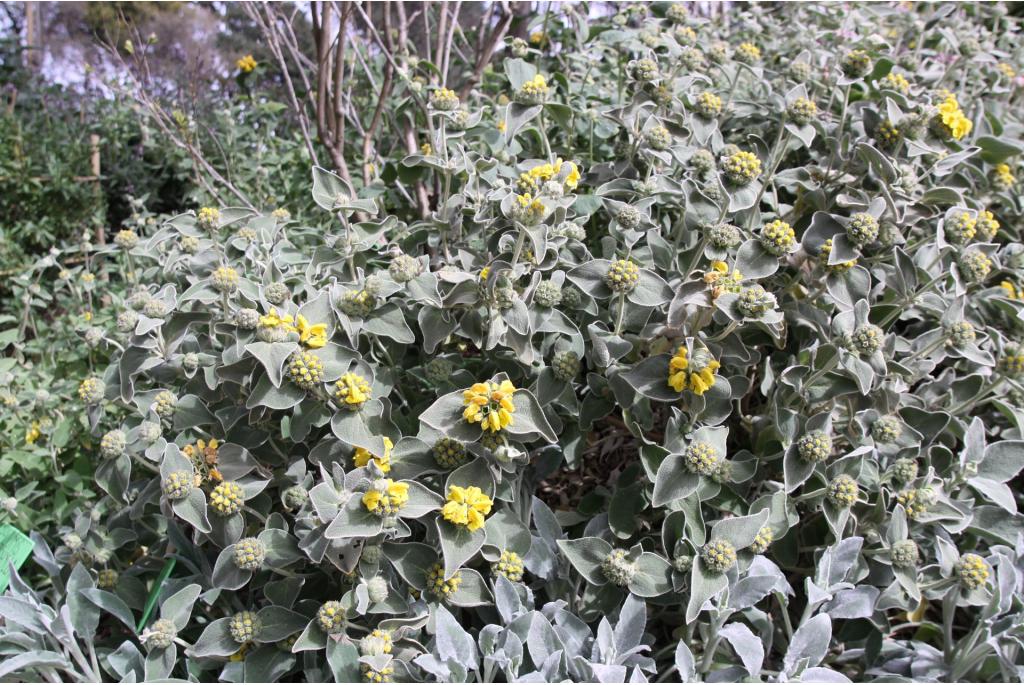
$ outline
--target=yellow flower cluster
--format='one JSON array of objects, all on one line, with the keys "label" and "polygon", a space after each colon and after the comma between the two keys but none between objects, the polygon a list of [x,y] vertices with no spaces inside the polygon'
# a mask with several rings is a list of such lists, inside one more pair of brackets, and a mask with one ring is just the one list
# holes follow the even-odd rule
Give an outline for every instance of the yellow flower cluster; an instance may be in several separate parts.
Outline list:
[{"label": "yellow flower cluster", "polygon": [[748,62],[755,62],[761,58],[761,51],[755,44],[748,42],[742,42],[737,48],[737,60]]},{"label": "yellow flower cluster", "polygon": [[753,181],[761,174],[762,170],[761,162],[757,156],[750,152],[740,150],[723,161],[723,168],[727,177],[733,184],[740,185],[745,185]]},{"label": "yellow flower cluster", "polygon": [[226,481],[218,484],[211,493],[210,498],[210,504],[216,513],[222,516],[230,516],[240,511],[244,503],[244,493],[240,485],[234,482]]},{"label": "yellow flower cluster", "polygon": [[365,467],[372,460],[382,473],[388,473],[391,469],[390,457],[393,446],[392,442],[388,437],[384,436],[382,440],[384,444],[384,452],[383,456],[374,455],[364,448],[357,447],[353,455],[353,460],[357,468]]},{"label": "yellow flower cluster", "polygon": [[335,384],[336,389],[334,394],[336,398],[342,405],[351,410],[357,410],[363,406],[370,396],[370,387],[366,379],[359,375],[348,371]]},{"label": "yellow flower cluster", "polygon": [[409,487],[407,483],[397,482],[390,479],[385,479],[374,483],[374,487],[363,494],[362,501],[367,510],[381,517],[394,514],[408,501],[408,491]]},{"label": "yellow flower cluster", "polygon": [[962,111],[955,95],[949,93],[943,102],[938,106],[938,110],[941,121],[954,139],[959,140],[970,133],[973,126],[971,120],[966,117]]},{"label": "yellow flower cluster", "polygon": [[717,95],[708,91],[704,91],[697,97],[695,105],[698,112],[702,117],[710,119],[719,115],[722,110],[722,99]]},{"label": "yellow flower cluster", "polygon": [[209,207],[202,207],[197,214],[197,222],[200,226],[209,230],[216,227],[220,219],[220,213],[218,209]]},{"label": "yellow flower cluster", "polygon": [[998,184],[1004,188],[1009,188],[1013,186],[1016,180],[1009,165],[1004,163],[1001,163],[996,165],[994,172],[995,178]]},{"label": "yellow flower cluster", "polygon": [[688,352],[686,346],[680,346],[669,363],[668,385],[678,392],[682,392],[687,389],[700,396],[714,385],[716,372],[720,367],[720,363],[708,355],[706,360],[695,359],[691,361],[688,357]]},{"label": "yellow flower cluster", "polygon": [[257,67],[257,63],[251,53],[240,58],[236,62],[236,66],[242,73],[250,73]]},{"label": "yellow flower cluster", "polygon": [[296,318],[296,327],[300,337],[300,343],[308,348],[317,349],[324,347],[327,342],[327,327],[325,323],[310,324],[304,316],[300,314]]},{"label": "yellow flower cluster", "polygon": [[989,571],[988,566],[984,560],[979,555],[971,553],[963,554],[957,564],[960,582],[969,589],[974,589],[983,586],[987,581],[989,577]]},{"label": "yellow flower cluster", "polygon": [[855,259],[831,265],[828,264],[828,258],[833,246],[833,239],[829,238],[822,246],[819,252],[819,258],[823,267],[833,273],[841,274],[848,271],[858,264],[856,259]]},{"label": "yellow flower cluster", "polygon": [[910,87],[910,83],[903,75],[892,72],[889,72],[880,82],[881,87],[897,91],[905,95],[909,93]]},{"label": "yellow flower cluster", "polygon": [[440,563],[435,563],[428,571],[426,577],[426,591],[438,598],[445,599],[451,597],[458,589],[462,582],[461,573],[458,571],[449,578],[445,580],[444,573],[444,566]]},{"label": "yellow flower cluster", "polygon": [[530,193],[520,194],[515,196],[515,203],[512,210],[514,217],[525,225],[533,225],[539,223],[543,218],[546,212],[545,206],[539,199],[534,197]]},{"label": "yellow flower cluster", "polygon": [[877,136],[880,142],[889,147],[895,146],[901,138],[901,134],[898,128],[889,120],[885,119],[878,125]]},{"label": "yellow flower cluster", "polygon": [[473,486],[464,488],[459,486],[450,486],[447,501],[441,512],[444,519],[456,525],[464,526],[470,531],[476,531],[484,526],[485,518],[491,511],[493,502],[479,487]]},{"label": "yellow flower cluster", "polygon": [[977,234],[981,239],[990,242],[994,239],[1000,227],[1000,223],[995,218],[993,212],[986,210],[980,210],[975,223]]},{"label": "yellow flower cluster", "polygon": [[516,391],[515,387],[509,380],[505,380],[500,383],[490,382],[476,383],[463,393],[465,409],[462,415],[468,423],[480,423],[483,431],[497,432],[512,424],[515,407],[513,403],[513,395]]},{"label": "yellow flower cluster", "polygon": [[26,432],[25,443],[32,446],[41,436],[40,425],[38,421],[33,421],[32,423]]},{"label": "yellow flower cluster", "polygon": [[1005,280],[1000,283],[1000,287],[1005,291],[1007,299],[1019,299],[1024,292],[1019,291],[1017,287],[1010,280]]},{"label": "yellow flower cluster", "polygon": [[1002,75],[1009,79],[1013,79],[1016,75],[1016,71],[1013,66],[1007,63],[1002,62],[997,65],[997,69],[999,70]]},{"label": "yellow flower cluster", "polygon": [[558,176],[561,172],[563,164],[567,166],[569,171],[564,181],[566,187],[573,189],[577,188],[581,175],[577,166],[574,162],[565,162],[559,157],[554,164],[547,163],[536,166],[521,175],[518,184],[521,190],[532,191],[538,191],[542,184]]},{"label": "yellow flower cluster", "polygon": [[522,104],[531,105],[535,105],[544,102],[549,92],[549,87],[543,75],[537,74],[531,79],[523,84],[518,90],[515,95],[516,101]]}]

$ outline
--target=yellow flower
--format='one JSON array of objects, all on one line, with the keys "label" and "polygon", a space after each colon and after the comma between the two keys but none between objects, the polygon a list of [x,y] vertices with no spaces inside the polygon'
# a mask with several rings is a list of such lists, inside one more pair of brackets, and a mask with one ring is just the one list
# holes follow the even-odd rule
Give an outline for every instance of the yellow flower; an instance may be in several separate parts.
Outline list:
[{"label": "yellow flower", "polygon": [[479,280],[485,283],[489,275],[490,269],[489,265],[482,269],[479,275]]},{"label": "yellow flower", "polygon": [[377,456],[372,454],[364,448],[360,447],[356,447],[353,457],[354,462],[357,467],[365,467],[372,460],[382,473],[387,473],[391,470],[390,457],[393,446],[392,440],[385,436],[382,439],[385,447],[383,456]]},{"label": "yellow flower", "polygon": [[250,73],[257,67],[257,63],[251,54],[248,54],[236,61],[236,67],[244,73]]},{"label": "yellow flower", "polygon": [[93,317],[93,313],[89,310],[85,310],[84,312],[83,310],[82,317],[83,321],[87,322],[91,322]]},{"label": "yellow flower", "polygon": [[546,39],[545,34],[541,31],[535,31],[529,34],[529,42],[535,45],[540,45],[544,43]]},{"label": "yellow flower", "polygon": [[1010,280],[1005,280],[1000,283],[1000,287],[1005,291],[1007,297],[1014,300],[1019,299],[1021,293],[1020,293],[1016,287]]},{"label": "yellow flower", "polygon": [[363,495],[362,502],[367,510],[379,516],[391,515],[396,513],[408,500],[408,483],[396,482],[390,479],[384,479],[375,482],[373,487]]},{"label": "yellow flower", "polygon": [[95,281],[95,275],[87,272],[82,274],[81,279],[84,283],[90,284]]},{"label": "yellow flower", "polygon": [[422,144],[420,149],[422,154],[425,156],[431,155],[433,150],[430,142]]},{"label": "yellow flower", "polygon": [[504,121],[499,121],[497,125],[497,130],[502,133],[504,133],[506,129],[506,125]]},{"label": "yellow flower", "polygon": [[512,397],[516,389],[510,381],[505,380],[500,383],[490,382],[476,383],[469,389],[464,391],[464,403],[466,407],[463,413],[465,420],[470,423],[480,423],[483,431],[497,432],[513,424],[513,414],[515,410]]},{"label": "yellow flower", "polygon": [[38,421],[33,421],[26,433],[25,442],[29,445],[33,445],[39,438],[41,436],[40,425]]},{"label": "yellow flower", "polygon": [[720,367],[719,361],[715,360],[705,351],[699,350],[692,361],[688,357],[688,352],[686,346],[680,346],[670,361],[669,366],[668,385],[678,392],[688,389],[698,396],[702,395],[715,384],[715,373]]},{"label": "yellow flower", "polygon": [[286,314],[278,315],[275,308],[271,308],[270,312],[266,315],[260,318],[260,326],[271,328],[276,328],[280,327],[285,329],[290,332],[298,331],[293,324],[293,319],[291,315]]},{"label": "yellow flower", "polygon": [[1005,63],[1000,63],[996,66],[1002,75],[1009,79],[1013,79],[1016,75],[1016,72],[1012,65]]},{"label": "yellow flower", "polygon": [[938,106],[938,110],[942,123],[948,130],[954,139],[959,140],[971,132],[973,124],[964,114],[959,105],[955,95],[950,93],[946,95],[945,100]]},{"label": "yellow flower", "polygon": [[361,407],[370,397],[370,387],[366,379],[359,375],[351,372],[347,372],[336,383],[335,397],[346,405],[351,409],[355,410]]},{"label": "yellow flower", "polygon": [[456,525],[464,526],[470,531],[475,531],[484,526],[485,518],[491,511],[493,501],[480,488],[473,486],[465,488],[458,486],[450,486],[446,504],[442,507],[442,515],[444,519]]},{"label": "yellow flower", "polygon": [[882,87],[897,91],[905,95],[909,93],[910,87],[909,81],[901,74],[891,72],[880,81]]},{"label": "yellow flower", "polygon": [[303,315],[299,314],[296,319],[297,328],[300,335],[300,343],[311,349],[318,349],[324,347],[327,342],[327,326],[323,323],[313,324],[311,325]]}]

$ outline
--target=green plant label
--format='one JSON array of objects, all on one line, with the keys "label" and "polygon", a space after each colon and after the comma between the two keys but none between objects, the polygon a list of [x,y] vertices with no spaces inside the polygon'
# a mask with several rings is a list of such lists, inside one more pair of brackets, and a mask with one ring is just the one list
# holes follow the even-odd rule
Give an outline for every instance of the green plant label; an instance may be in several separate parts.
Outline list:
[{"label": "green plant label", "polygon": [[0,525],[0,594],[7,590],[10,578],[10,566],[12,563],[15,569],[19,569],[29,556],[34,546],[30,538],[10,524]]}]

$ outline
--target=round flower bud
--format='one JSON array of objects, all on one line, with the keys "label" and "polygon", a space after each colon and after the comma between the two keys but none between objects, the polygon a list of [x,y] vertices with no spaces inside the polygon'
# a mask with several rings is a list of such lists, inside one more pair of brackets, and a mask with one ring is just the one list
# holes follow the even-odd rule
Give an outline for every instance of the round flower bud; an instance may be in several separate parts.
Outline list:
[{"label": "round flower bud", "polygon": [[710,475],[711,480],[720,484],[725,484],[732,481],[733,467],[733,463],[726,459],[722,459],[717,462],[713,471]]},{"label": "round flower bud", "polygon": [[188,372],[194,372],[199,368],[200,360],[198,353],[190,352],[182,356],[182,367]]},{"label": "round flower bud", "polygon": [[908,488],[902,490],[897,493],[897,503],[903,506],[906,511],[907,516],[912,520],[916,520],[925,514],[936,501],[937,499],[933,490],[929,487],[913,489]]},{"label": "round flower bud", "polygon": [[639,268],[634,262],[624,259],[620,259],[613,262],[610,267],[604,278],[605,282],[613,291],[620,292],[630,292],[634,290],[639,280]]},{"label": "round flower bud", "polygon": [[682,24],[688,19],[688,9],[684,3],[674,3],[669,6],[666,12],[665,16],[668,21],[674,24]]},{"label": "round flower bud", "polygon": [[840,65],[843,73],[847,78],[859,78],[864,76],[871,70],[871,60],[869,54],[862,50],[856,49],[845,54],[841,61]]},{"label": "round flower bud", "polygon": [[975,282],[979,282],[985,279],[991,270],[993,265],[992,261],[985,253],[980,250],[974,249],[969,249],[960,256],[958,262],[961,272],[968,281]]},{"label": "round flower bud", "polygon": [[615,217],[618,224],[627,230],[636,230],[640,225],[643,219],[641,212],[631,205],[624,205],[618,212]]},{"label": "round flower bud", "polygon": [[813,70],[811,66],[808,62],[800,60],[794,60],[789,63],[787,71],[791,79],[799,83],[804,83],[810,80],[813,75]]},{"label": "round flower bud", "polygon": [[177,636],[177,628],[171,619],[158,619],[145,631],[143,639],[146,645],[150,650],[157,649],[164,649],[171,646]]},{"label": "round flower bud", "polygon": [[663,126],[656,126],[644,132],[644,141],[652,149],[661,151],[666,150],[672,145],[672,137],[668,129]]},{"label": "round flower bud", "polygon": [[199,239],[193,236],[181,236],[178,242],[178,246],[181,251],[187,254],[193,254],[197,253],[200,247],[200,243]]},{"label": "round flower bud", "polygon": [[452,438],[442,437],[437,440],[432,448],[432,455],[436,463],[441,467],[448,470],[454,469],[464,464],[468,459],[468,455],[464,444],[459,441]]},{"label": "round flower bud", "polygon": [[104,332],[102,328],[93,326],[87,329],[84,334],[84,339],[88,347],[93,349],[99,346],[103,339]]},{"label": "round flower bud", "polygon": [[246,242],[254,242],[258,240],[258,235],[256,231],[250,227],[242,227],[235,233],[235,237]]},{"label": "round flower bud", "polygon": [[885,221],[880,223],[878,241],[883,247],[888,248],[903,242],[903,236],[899,227],[895,224],[889,221]]},{"label": "round flower bud", "polygon": [[152,295],[147,291],[143,290],[139,290],[132,293],[126,300],[126,304],[132,309],[136,311],[142,311],[147,303],[152,299]]},{"label": "round flower bud", "polygon": [[360,668],[362,680],[368,683],[389,683],[393,682],[394,671],[394,667],[390,665],[382,667],[379,670],[368,664],[361,664]]},{"label": "round flower bud", "polygon": [[720,41],[712,43],[707,52],[709,58],[713,63],[718,64],[724,63],[729,57],[729,47],[727,43]]},{"label": "round flower bud", "polygon": [[1000,372],[1007,376],[1015,378],[1024,375],[1024,346],[1017,343],[1008,343],[997,359],[997,367]]},{"label": "round flower bud", "polygon": [[660,76],[657,62],[649,58],[643,58],[629,63],[629,73],[633,79],[642,82],[647,82],[655,80]]},{"label": "round flower bud", "polygon": [[524,566],[522,560],[518,554],[509,550],[503,550],[498,561],[491,563],[491,572],[494,577],[501,575],[512,582],[520,582],[524,574]]},{"label": "round flower bud", "polygon": [[258,539],[254,537],[247,537],[240,540],[235,544],[233,558],[234,565],[242,570],[254,571],[258,571],[261,567],[266,555],[266,549],[263,543]]},{"label": "round flower bud", "polygon": [[449,379],[454,370],[454,366],[449,360],[442,358],[434,358],[424,366],[424,373],[429,382],[436,384],[441,384]]},{"label": "round flower bud", "polygon": [[121,230],[115,235],[114,242],[115,244],[123,249],[129,250],[135,247],[139,241],[138,235],[132,230],[124,229],[126,230]]},{"label": "round flower bud", "polygon": [[696,113],[702,118],[708,120],[714,119],[720,115],[722,111],[723,105],[721,98],[715,94],[708,91],[703,91],[696,99],[693,106]]},{"label": "round flower bud", "polygon": [[879,222],[875,217],[868,213],[864,212],[853,214],[849,223],[846,228],[846,233],[850,240],[857,246],[862,247],[869,244],[877,239],[879,230]]},{"label": "round flower bud", "polygon": [[266,286],[264,290],[264,294],[267,301],[274,305],[280,305],[291,298],[291,292],[288,286],[282,282],[273,282]]},{"label": "round flower bud", "polygon": [[946,345],[953,348],[962,348],[970,345],[974,343],[976,339],[976,332],[974,327],[970,322],[964,321],[959,321],[948,326],[946,330],[947,337],[946,341]]},{"label": "round flower bud", "polygon": [[974,238],[977,232],[977,219],[964,210],[950,215],[943,223],[943,227],[946,238],[950,243],[957,245],[965,245],[971,242]]},{"label": "round flower bud", "polygon": [[105,393],[105,386],[102,380],[95,377],[91,377],[83,380],[79,386],[78,391],[79,398],[87,405],[97,405],[103,400]]},{"label": "round flower bud", "polygon": [[317,355],[308,351],[300,350],[293,353],[289,358],[287,365],[289,377],[295,384],[304,390],[310,390],[323,382],[323,363]]},{"label": "round flower bud", "polygon": [[174,415],[178,398],[171,392],[167,390],[161,390],[155,397],[150,409],[162,418],[170,418]]},{"label": "round flower bud", "polygon": [[880,444],[888,444],[896,442],[902,433],[902,424],[898,417],[894,416],[882,416],[874,422],[871,427],[871,434],[874,441]]},{"label": "round flower bud", "polygon": [[529,47],[527,42],[523,39],[517,37],[512,40],[510,44],[510,50],[513,56],[519,58],[524,58],[528,55]]},{"label": "round flower bud", "polygon": [[611,582],[620,587],[624,587],[628,585],[637,572],[636,564],[628,558],[626,550],[616,549],[611,552],[601,563],[601,569],[604,576]]},{"label": "round flower bud", "polygon": [[692,556],[688,554],[679,554],[673,560],[672,565],[675,570],[680,573],[688,573],[692,568],[693,562],[694,560]]},{"label": "round flower bud", "polygon": [[753,64],[760,60],[761,56],[761,52],[759,48],[753,44],[745,41],[738,46],[735,55],[736,61],[747,64]]},{"label": "round flower bud", "polygon": [[285,653],[290,654],[300,635],[299,633],[295,633],[275,643],[278,650]]},{"label": "round flower bud", "polygon": [[890,551],[890,555],[892,566],[899,568],[907,569],[916,567],[919,561],[919,549],[917,545],[914,541],[908,539],[899,541],[893,544]]},{"label": "round flower bud", "polygon": [[556,227],[553,232],[555,236],[563,236],[572,240],[583,241],[586,237],[586,232],[583,226],[571,221],[564,221]]},{"label": "round flower bud", "polygon": [[450,121],[450,125],[453,130],[460,131],[465,130],[469,124],[470,116],[470,112],[464,107],[453,112],[453,115]]},{"label": "round flower bud", "polygon": [[826,498],[835,506],[839,508],[847,508],[851,507],[856,503],[859,493],[859,488],[857,482],[851,477],[845,474],[841,474],[832,480],[827,489]]},{"label": "round flower bud", "polygon": [[962,55],[966,57],[974,57],[981,49],[981,45],[977,38],[973,36],[967,36],[960,40],[959,48]]},{"label": "round flower bud", "polygon": [[197,225],[206,230],[212,230],[217,228],[221,217],[218,208],[202,207],[197,213]]},{"label": "round flower bud", "polygon": [[892,121],[883,118],[879,123],[875,133],[876,139],[886,148],[893,148],[899,143],[902,138],[902,134]]},{"label": "round flower bud", "polygon": [[318,610],[316,617],[317,623],[321,630],[329,635],[337,635],[343,633],[347,622],[344,609],[340,601],[333,600],[324,603]]},{"label": "round flower bud", "polygon": [[820,430],[815,430],[801,436],[797,442],[797,448],[799,456],[806,461],[816,463],[825,461],[830,457],[832,450],[832,439],[830,435]]},{"label": "round flower bud", "polygon": [[83,542],[80,536],[74,532],[70,532],[63,536],[62,540],[65,545],[74,552],[82,547]]},{"label": "round flower bud", "polygon": [[383,551],[381,545],[377,544],[365,544],[360,555],[361,560],[371,564],[375,564],[379,562],[383,555]]},{"label": "round flower bud", "polygon": [[684,463],[687,469],[692,473],[710,477],[715,471],[721,458],[717,451],[711,444],[701,441],[695,441],[688,446],[684,454]]},{"label": "round flower bud", "polygon": [[394,281],[401,283],[405,283],[419,276],[422,271],[422,264],[415,258],[405,254],[401,254],[394,258],[389,266],[389,273]]},{"label": "round flower bud", "polygon": [[678,43],[685,48],[689,48],[697,42],[698,38],[696,31],[688,26],[677,26],[673,32],[673,36]]},{"label": "round flower bud", "polygon": [[236,642],[240,644],[253,641],[260,633],[262,629],[262,622],[256,613],[251,611],[243,611],[235,614],[231,617],[229,624],[229,631],[231,636]]},{"label": "round flower bud", "polygon": [[504,286],[499,286],[494,289],[494,300],[497,307],[502,310],[507,310],[514,306],[515,302],[519,299],[518,294],[514,287],[509,284]]},{"label": "round flower bud", "polygon": [[976,231],[980,239],[986,242],[992,242],[995,238],[998,232],[1000,225],[991,211],[981,210],[978,214],[976,221]]},{"label": "round flower bud", "polygon": [[771,527],[766,525],[759,530],[753,542],[750,547],[751,552],[755,554],[764,554],[772,543],[774,539],[774,536]]},{"label": "round flower bud", "polygon": [[749,287],[743,288],[736,303],[737,308],[743,316],[751,318],[759,318],[776,307],[776,300],[774,295],[765,291],[763,287],[755,284]]},{"label": "round flower bud", "polygon": [[543,281],[535,288],[533,302],[539,306],[545,308],[553,308],[559,305],[562,300],[562,290],[558,285],[551,281]]},{"label": "round flower bud", "polygon": [[364,318],[370,315],[376,306],[376,298],[365,290],[349,290],[343,295],[340,303],[340,307],[343,313],[352,318]]},{"label": "round flower bud", "polygon": [[456,593],[462,582],[461,572],[457,572],[447,579],[444,576],[444,568],[442,563],[436,563],[428,570],[426,578],[426,592],[431,595],[441,600],[446,600]]},{"label": "round flower bud", "polygon": [[154,298],[149,298],[144,305],[142,311],[145,316],[152,318],[162,318],[166,316],[169,310],[168,305],[162,300]]},{"label": "round flower bud", "polygon": [[715,160],[713,155],[709,150],[703,149],[698,149],[690,156],[689,165],[697,175],[703,177],[715,167]]},{"label": "round flower bud", "polygon": [[119,579],[119,575],[117,571],[113,569],[103,569],[98,572],[97,579],[97,588],[108,590],[115,588]]},{"label": "round flower bud", "polygon": [[232,293],[237,289],[239,281],[239,276],[236,270],[227,266],[221,266],[214,270],[211,275],[211,281],[213,288],[219,292],[228,294]]},{"label": "round flower bud", "polygon": [[120,430],[116,429],[108,432],[102,437],[100,444],[100,451],[103,458],[112,459],[122,456],[125,452],[127,441],[126,434]]},{"label": "round flower bud", "polygon": [[162,434],[162,428],[159,423],[150,421],[144,421],[139,424],[138,431],[138,435],[144,442],[151,443],[156,441]]},{"label": "round flower bud", "polygon": [[390,654],[393,648],[393,639],[390,632],[385,630],[375,629],[369,634],[363,637],[359,643],[360,656],[378,656]]},{"label": "round flower bud", "polygon": [[382,576],[374,576],[367,581],[366,584],[368,595],[371,602],[378,603],[386,601],[389,594],[389,587],[387,581]]},{"label": "round flower bud", "polygon": [[139,319],[139,314],[133,310],[129,309],[120,312],[117,318],[116,325],[119,331],[126,333],[133,331]]},{"label": "round flower bud", "polygon": [[796,241],[794,229],[786,222],[779,220],[774,220],[763,227],[759,236],[759,241],[762,247],[770,254],[780,257],[790,253],[796,248]]},{"label": "round flower bud", "polygon": [[978,555],[973,553],[968,553],[962,555],[956,565],[956,570],[960,584],[969,590],[976,589],[985,585],[988,579],[990,574],[988,566],[984,559]]},{"label": "round flower bud", "polygon": [[908,458],[900,458],[893,463],[892,470],[893,479],[899,483],[907,484],[913,481],[917,477],[919,468],[915,460]]},{"label": "round flower bud", "polygon": [[705,565],[712,573],[721,574],[725,573],[735,565],[737,560],[736,552],[734,546],[729,542],[725,540],[716,540],[706,544],[701,553],[701,558]]},{"label": "round flower bud", "polygon": [[307,502],[309,498],[307,490],[302,485],[293,485],[284,490],[282,494],[282,498],[285,505],[289,510],[295,510],[300,508]]},{"label": "round flower bud", "polygon": [[[704,65],[705,60],[704,53],[698,48],[690,46],[685,46],[679,51],[678,59],[685,69],[692,71],[700,70]],[[679,39],[677,30],[677,42]]]},{"label": "round flower bud", "polygon": [[742,241],[742,237],[739,228],[733,225],[725,223],[718,223],[711,226],[707,231],[708,240],[710,245],[716,249],[725,250],[731,249],[737,247]]},{"label": "round flower bud", "polygon": [[859,354],[868,355],[872,354],[880,349],[884,343],[885,339],[885,335],[881,328],[873,324],[866,323],[857,327],[850,336],[850,348]]},{"label": "round flower bud", "polygon": [[460,103],[459,98],[453,90],[444,87],[431,91],[429,98],[429,104],[434,110],[449,112],[458,109]]},{"label": "round flower bud", "polygon": [[788,116],[797,126],[803,126],[811,122],[817,117],[818,111],[816,103],[814,101],[804,97],[798,97],[787,109]]},{"label": "round flower bud", "polygon": [[582,303],[582,296],[579,290],[568,285],[567,287],[563,288],[562,295],[563,300],[562,300],[566,310],[573,310],[579,308]]},{"label": "round flower bud", "polygon": [[566,350],[555,354],[552,360],[552,370],[556,378],[565,382],[569,382],[576,378],[580,371],[581,367],[580,359],[575,352]]},{"label": "round flower bud", "polygon": [[235,322],[238,327],[244,330],[253,330],[258,328],[260,316],[258,311],[251,308],[245,308],[238,310],[235,314]]},{"label": "round flower bud", "polygon": [[194,472],[184,471],[174,471],[169,474],[162,484],[162,489],[165,496],[170,500],[175,501],[185,499],[189,494],[195,485],[196,478]]},{"label": "round flower bud", "polygon": [[216,486],[210,495],[210,505],[215,513],[223,517],[230,516],[239,512],[244,504],[244,492],[239,484],[231,481],[223,481]]}]

